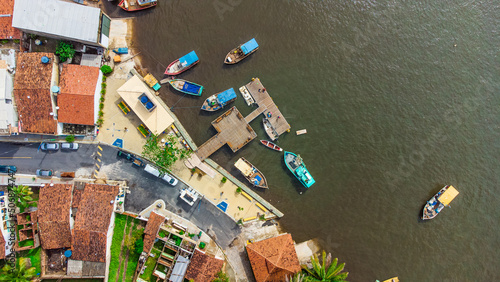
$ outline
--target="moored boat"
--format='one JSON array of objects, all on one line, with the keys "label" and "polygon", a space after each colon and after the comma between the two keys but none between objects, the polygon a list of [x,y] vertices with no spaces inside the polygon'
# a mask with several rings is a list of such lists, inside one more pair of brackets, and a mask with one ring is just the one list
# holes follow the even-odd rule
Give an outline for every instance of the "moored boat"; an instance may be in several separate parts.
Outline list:
[{"label": "moored boat", "polygon": [[277,139],[278,139],[279,135],[278,134],[274,128],[269,120],[265,117],[263,119],[263,124],[265,131],[270,139],[273,141]]},{"label": "moored boat", "polygon": [[268,189],[267,181],[263,174],[254,166],[248,161],[244,158],[241,158],[236,161],[234,165],[244,176],[251,184],[257,187]]},{"label": "moored boat", "polygon": [[253,53],[257,50],[259,46],[254,37],[252,39],[245,43],[235,48],[228,53],[224,61],[225,64],[235,64],[239,62]]},{"label": "moored boat", "polygon": [[181,79],[174,79],[169,81],[170,85],[175,89],[186,94],[194,95],[195,96],[201,96],[203,88],[201,85]]},{"label": "moored boat", "polygon": [[284,150],[283,149],[277,145],[269,141],[265,140],[260,140],[260,143],[269,148],[280,152]]},{"label": "moored boat", "polygon": [[223,108],[223,107],[229,103],[233,102],[237,97],[235,92],[233,88],[224,91],[213,95],[206,99],[203,104],[201,108],[202,110],[209,111],[216,111]]},{"label": "moored boat", "polygon": [[123,0],[117,5],[120,7],[125,10],[130,12],[142,10],[149,8],[155,7],[157,4],[157,0]]},{"label": "moored boat", "polygon": [[451,185],[447,185],[444,187],[427,202],[423,209],[422,220],[432,219],[438,215],[442,210],[445,206],[449,206],[450,202],[460,193]]},{"label": "moored boat", "polygon": [[191,51],[191,52],[169,64],[165,72],[166,75],[177,75],[187,70],[195,65],[199,62],[199,59],[195,52],[196,51]]},{"label": "moored boat", "polygon": [[314,184],[315,182],[314,178],[311,175],[307,169],[300,155],[297,155],[291,152],[285,151],[284,155],[284,159],[285,163],[288,168],[301,183],[307,188],[308,188]]}]

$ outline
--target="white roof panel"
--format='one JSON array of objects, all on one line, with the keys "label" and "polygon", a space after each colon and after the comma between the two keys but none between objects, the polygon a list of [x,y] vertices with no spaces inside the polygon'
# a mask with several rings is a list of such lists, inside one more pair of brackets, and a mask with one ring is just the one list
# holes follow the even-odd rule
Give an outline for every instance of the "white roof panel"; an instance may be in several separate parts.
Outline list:
[{"label": "white roof panel", "polygon": [[21,29],[29,30],[84,41],[98,43],[98,35],[101,11],[100,9],[62,1],[58,0],[46,0],[42,1],[24,0],[16,0],[14,6],[12,26]]}]

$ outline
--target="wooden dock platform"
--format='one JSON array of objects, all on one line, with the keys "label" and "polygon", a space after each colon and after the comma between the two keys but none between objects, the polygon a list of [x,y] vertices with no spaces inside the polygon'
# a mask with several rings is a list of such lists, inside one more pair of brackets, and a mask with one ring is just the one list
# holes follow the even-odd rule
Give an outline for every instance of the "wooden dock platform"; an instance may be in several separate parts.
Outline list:
[{"label": "wooden dock platform", "polygon": [[[264,114],[266,118],[267,117],[276,133],[279,135],[283,134],[284,132],[288,132],[291,127],[286,120],[283,115],[278,108],[261,82],[259,78],[254,78],[251,82],[244,86],[252,96],[256,103],[260,106],[245,118],[247,123],[251,122],[253,119],[257,118],[260,114]],[[268,117],[268,113],[270,113],[271,117]]]},{"label": "wooden dock platform", "polygon": [[202,161],[226,144],[230,147],[233,152],[235,152],[240,149],[252,140],[258,136],[245,119],[237,109],[236,107],[232,107],[232,108],[212,122],[212,126],[216,129],[218,133],[200,146],[196,152],[198,158]]}]

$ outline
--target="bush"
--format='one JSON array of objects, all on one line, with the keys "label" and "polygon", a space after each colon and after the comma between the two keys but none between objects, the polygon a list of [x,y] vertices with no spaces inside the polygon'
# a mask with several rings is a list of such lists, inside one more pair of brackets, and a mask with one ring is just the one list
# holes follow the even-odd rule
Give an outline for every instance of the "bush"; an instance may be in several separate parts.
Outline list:
[{"label": "bush", "polygon": [[101,96],[100,101],[100,103],[103,103],[105,100],[104,96]]},{"label": "bush", "polygon": [[144,244],[143,239],[139,239],[135,241],[135,253],[138,254],[142,253]]},{"label": "bush", "polygon": [[56,50],[55,54],[59,56],[61,62],[64,62],[73,57],[75,53],[75,49],[74,49],[73,45],[60,41],[56,49]]},{"label": "bush", "polygon": [[200,242],[199,247],[200,249],[204,249],[206,245],[206,243],[202,242]]},{"label": "bush", "polygon": [[161,230],[160,230],[158,234],[161,238],[165,238],[166,236],[166,235],[165,231]]},{"label": "bush", "polygon": [[1,44],[7,44],[9,41],[10,40],[4,39],[0,41]]},{"label": "bush", "polygon": [[227,178],[224,176],[221,180],[222,183],[226,183],[227,182]]},{"label": "bush", "polygon": [[103,76],[102,81],[105,82],[106,80],[106,76]]},{"label": "bush", "polygon": [[103,119],[101,118],[99,118],[96,123],[97,123],[98,126],[101,126],[103,123]]},{"label": "bush", "polygon": [[104,107],[104,104],[102,103],[99,104],[99,108],[101,111]]},{"label": "bush", "polygon": [[262,215],[258,218],[263,221],[266,220],[265,217],[264,213],[263,215]]},{"label": "bush", "polygon": [[237,193],[241,193],[242,192],[242,188],[241,187],[237,187],[236,192]]},{"label": "bush", "polygon": [[21,43],[20,42],[20,40],[18,39],[14,39],[13,42],[17,44]]},{"label": "bush", "polygon": [[107,74],[111,73],[113,71],[111,67],[107,65],[103,65],[102,67],[101,65],[100,71],[101,69],[102,73],[106,75]]},{"label": "bush", "polygon": [[102,84],[101,82],[101,87],[104,88],[106,88],[107,84],[103,82]]},{"label": "bush", "polygon": [[185,232],[181,230],[182,231],[179,231],[180,236],[181,235],[184,235],[185,233]]},{"label": "bush", "polygon": [[75,136],[73,135],[69,135],[65,137],[66,142],[71,143],[73,143],[75,140]]},{"label": "bush", "polygon": [[101,89],[100,93],[104,95],[106,92],[106,90],[105,89]]},{"label": "bush", "polygon": [[98,115],[99,117],[103,117],[103,112],[101,109],[98,113]]}]

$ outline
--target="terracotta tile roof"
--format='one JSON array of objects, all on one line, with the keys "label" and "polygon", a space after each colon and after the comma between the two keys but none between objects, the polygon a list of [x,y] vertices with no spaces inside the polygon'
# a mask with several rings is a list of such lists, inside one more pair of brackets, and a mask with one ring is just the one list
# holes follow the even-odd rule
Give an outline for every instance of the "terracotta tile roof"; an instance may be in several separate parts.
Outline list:
[{"label": "terracotta tile roof", "polygon": [[22,132],[44,133],[49,134],[56,134],[57,130],[57,121],[49,114],[53,111],[52,106],[50,88],[52,72],[52,64],[42,64],[41,61],[42,56],[46,56],[52,61],[54,58],[54,54],[48,53],[18,53],[16,72],[14,83],[14,93]]},{"label": "terracotta tile roof", "polygon": [[64,94],[58,95],[58,100],[57,104],[59,108],[58,113],[58,121],[62,123],[76,124],[85,125],[95,125],[94,106],[94,97],[86,95]]},{"label": "terracotta tile roof", "polygon": [[76,94],[94,96],[99,75],[99,68],[95,67],[67,64],[69,65],[64,65],[61,72],[59,85],[60,89],[60,93],[71,94]]},{"label": "terracotta tile roof", "polygon": [[72,185],[70,184],[54,184],[51,186],[48,184],[40,188],[38,206],[38,220],[40,232],[40,238],[41,244],[44,249],[53,249],[67,247],[71,247],[70,216],[71,195]]},{"label": "terracotta tile roof", "polygon": [[80,201],[72,235],[72,259],[77,260],[100,262],[105,262],[106,258],[106,239],[110,223],[114,205],[110,201],[114,201],[119,191],[119,187],[115,186],[99,184],[90,184],[86,183],[85,187]]},{"label": "terracotta tile roof", "polygon": [[146,225],[144,233],[145,235],[144,240],[143,251],[149,253],[153,245],[155,240],[161,224],[165,221],[165,217],[154,212],[151,212],[150,216]]},{"label": "terracotta tile roof", "polygon": [[5,15],[12,15],[8,17],[1,17],[0,20],[0,39],[20,39],[20,30],[17,29],[12,27],[12,19],[14,4],[14,0],[0,0],[0,14]]},{"label": "terracotta tile roof", "polygon": [[217,278],[217,274],[222,268],[224,261],[208,255],[196,249],[192,257],[185,276],[185,279],[192,280],[199,282],[208,282],[212,281]]},{"label": "terracotta tile roof", "polygon": [[5,259],[6,255],[5,252],[5,248],[6,242],[4,238],[3,234],[1,230],[1,227],[0,230],[0,259]]},{"label": "terracotta tile roof", "polygon": [[284,281],[286,275],[292,275],[301,269],[295,249],[293,240],[290,234],[284,234],[276,237],[264,240],[247,245],[247,253],[257,282],[270,281]]},{"label": "terracotta tile roof", "polygon": [[75,189],[73,191],[73,198],[71,207],[74,208],[78,208],[80,203],[82,194],[83,194],[83,190]]}]

